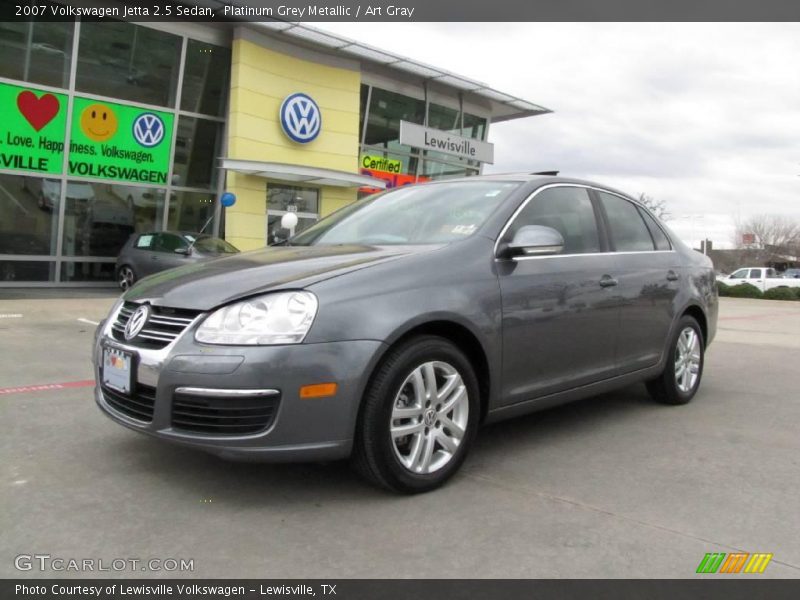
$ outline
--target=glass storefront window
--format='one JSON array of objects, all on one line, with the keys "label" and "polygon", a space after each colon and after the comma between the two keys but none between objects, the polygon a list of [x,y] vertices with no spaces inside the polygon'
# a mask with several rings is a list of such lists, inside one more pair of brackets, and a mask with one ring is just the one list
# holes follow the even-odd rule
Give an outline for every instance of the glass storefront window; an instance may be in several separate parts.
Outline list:
[{"label": "glass storefront window", "polygon": [[217,159],[220,155],[219,146],[221,139],[222,124],[214,121],[182,116],[179,119],[175,148],[173,175],[172,185],[184,187],[211,187],[215,185],[218,168]]},{"label": "glass storefront window", "polygon": [[458,110],[442,106],[434,103],[430,103],[428,114],[428,126],[439,130],[457,133],[460,133],[460,114]]},{"label": "glass storefront window", "polygon": [[230,49],[194,40],[188,40],[180,109],[188,111],[218,116],[223,116],[225,108],[227,92],[228,75],[230,68],[231,54]]},{"label": "glass storefront window", "polygon": [[61,183],[57,180],[48,180],[36,177],[0,174],[0,254],[43,255],[54,255],[56,249],[58,204],[61,191]]},{"label": "glass storefront window", "polygon": [[22,261],[0,260],[0,282],[43,282],[55,280],[55,262],[43,261]]},{"label": "glass storefront window", "polygon": [[110,282],[115,281],[115,263],[107,262],[64,262],[61,266],[61,282]]},{"label": "glass storefront window", "polygon": [[319,190],[315,188],[285,185],[269,183],[267,187],[267,207],[269,211],[274,211],[318,214],[319,210]]},{"label": "glass storefront window", "polygon": [[64,221],[63,254],[67,256],[92,256],[115,257],[133,232],[157,229],[163,213],[165,193],[163,189],[74,181],[67,183],[67,195]]},{"label": "glass storefront window", "polygon": [[380,146],[390,150],[416,153],[417,150],[399,143],[400,120],[423,125],[425,116],[425,101],[373,87],[371,96],[365,140],[365,144]]},{"label": "glass storefront window", "polygon": [[314,188],[268,183],[267,188],[267,206],[268,220],[267,243],[272,244],[287,238],[290,232],[281,227],[281,218],[289,212],[294,212],[298,218],[298,222],[293,233],[298,233],[313,225],[319,218],[319,208],[320,202],[318,189]]},{"label": "glass storefront window", "polygon": [[70,22],[0,22],[0,76],[23,81],[64,88],[68,88],[72,49],[74,24]]},{"label": "glass storefront window", "polygon": [[486,128],[486,119],[465,112],[463,123],[462,136],[480,140],[484,139]]},{"label": "glass storefront window", "polygon": [[179,191],[173,192],[170,199],[168,221],[166,229],[174,231],[179,231],[213,233],[213,219],[215,208],[215,195],[210,192],[198,192]]},{"label": "glass storefront window", "polygon": [[85,21],[81,24],[76,81],[76,90],[121,99],[126,101],[173,107],[175,102],[181,47],[181,37],[129,23],[104,20],[100,22]]},{"label": "glass storefront window", "polygon": [[478,173],[476,169],[468,169],[466,165],[450,164],[427,159],[423,163],[423,175],[432,178],[441,179],[474,175]]}]

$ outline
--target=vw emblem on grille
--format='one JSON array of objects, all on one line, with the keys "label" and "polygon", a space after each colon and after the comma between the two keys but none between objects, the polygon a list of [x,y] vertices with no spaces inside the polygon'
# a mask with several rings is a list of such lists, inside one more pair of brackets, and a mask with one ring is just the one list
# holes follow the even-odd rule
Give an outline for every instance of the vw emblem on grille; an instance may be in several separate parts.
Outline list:
[{"label": "vw emblem on grille", "polygon": [[313,99],[304,93],[294,93],[285,98],[280,107],[280,117],[281,127],[289,138],[298,143],[307,143],[312,141],[320,134],[321,124],[321,113],[319,107]]},{"label": "vw emblem on grille", "polygon": [[131,340],[139,334],[145,325],[150,315],[150,308],[146,305],[141,305],[130,317],[125,327],[124,336],[126,340]]}]

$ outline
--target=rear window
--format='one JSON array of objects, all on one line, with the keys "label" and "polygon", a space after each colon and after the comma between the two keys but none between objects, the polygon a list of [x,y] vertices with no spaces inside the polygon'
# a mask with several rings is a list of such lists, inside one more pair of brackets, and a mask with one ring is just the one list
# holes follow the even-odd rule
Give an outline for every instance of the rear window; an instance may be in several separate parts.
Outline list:
[{"label": "rear window", "polygon": [[613,245],[615,250],[621,252],[650,251],[655,249],[654,241],[637,207],[632,203],[618,196],[602,192],[598,192],[607,216]]},{"label": "rear window", "polygon": [[646,211],[640,208],[640,212],[655,243],[656,250],[671,250],[671,245],[669,239],[653,217]]}]

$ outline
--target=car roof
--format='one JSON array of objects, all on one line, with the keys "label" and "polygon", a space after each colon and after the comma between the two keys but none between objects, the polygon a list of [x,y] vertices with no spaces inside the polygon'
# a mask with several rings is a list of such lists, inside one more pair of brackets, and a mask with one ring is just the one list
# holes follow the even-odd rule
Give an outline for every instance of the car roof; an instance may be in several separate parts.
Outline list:
[{"label": "car roof", "polygon": [[611,186],[593,181],[577,178],[539,173],[501,173],[448,179],[426,182],[421,185],[432,185],[450,182],[461,181],[515,181],[534,184],[534,189],[545,185],[558,184],[573,184],[590,187],[620,195],[636,203],[637,205],[642,206],[640,202],[629,194]]}]

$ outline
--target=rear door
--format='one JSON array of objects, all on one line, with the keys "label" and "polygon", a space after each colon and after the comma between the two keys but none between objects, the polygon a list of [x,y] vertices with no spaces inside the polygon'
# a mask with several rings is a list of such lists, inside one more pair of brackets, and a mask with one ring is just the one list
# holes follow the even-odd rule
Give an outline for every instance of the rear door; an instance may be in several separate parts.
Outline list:
[{"label": "rear door", "polygon": [[764,269],[760,268],[752,268],[749,273],[748,278],[746,282],[758,288],[759,290],[764,291],[765,289],[765,282]]},{"label": "rear door", "polygon": [[652,366],[658,362],[665,346],[675,314],[675,302],[681,277],[685,277],[681,270],[677,253],[672,250],[668,237],[650,214],[628,199],[614,193],[597,190],[596,194],[600,201],[607,224],[610,244],[616,256],[618,283],[617,293],[620,299],[620,325],[617,339],[616,358],[621,374]]},{"label": "rear door", "polygon": [[541,189],[524,204],[501,235],[500,243],[510,241],[519,228],[526,225],[543,225],[559,230],[565,241],[563,252],[552,256],[529,256],[496,260],[502,299],[503,365],[503,404],[512,404],[572,388],[612,376],[615,370],[614,354],[619,316],[619,304],[612,286],[607,285],[613,278],[615,266],[613,255],[605,251],[605,242],[601,235],[595,206],[586,187],[559,185]]}]

